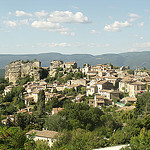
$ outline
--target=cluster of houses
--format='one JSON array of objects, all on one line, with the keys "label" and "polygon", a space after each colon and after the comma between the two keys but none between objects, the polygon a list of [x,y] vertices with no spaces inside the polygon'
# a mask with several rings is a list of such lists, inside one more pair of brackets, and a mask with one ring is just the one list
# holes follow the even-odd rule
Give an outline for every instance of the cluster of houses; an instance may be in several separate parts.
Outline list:
[{"label": "cluster of houses", "polygon": [[[60,71],[64,74],[67,72],[72,72],[74,73],[80,71],[86,76],[84,78],[75,80],[76,79],[69,80],[64,84],[60,83],[59,81],[55,80],[52,84],[48,83],[44,80],[29,82],[27,84],[23,85],[26,91],[25,93],[25,103],[28,108],[21,110],[17,113],[25,112],[25,111],[30,113],[30,103],[37,103],[38,99],[38,95],[39,91],[43,89],[45,92],[45,102],[52,99],[53,97],[57,97],[60,101],[65,99],[67,96],[53,91],[62,91],[66,89],[70,89],[72,88],[77,91],[80,87],[85,87],[86,91],[86,95],[80,93],[72,100],[76,102],[81,102],[81,97],[85,96],[89,97],[89,105],[94,107],[109,106],[114,104],[123,109],[119,110],[127,110],[134,109],[134,106],[129,107],[125,106],[126,103],[135,104],[137,99],[135,95],[140,95],[140,94],[149,90],[149,86],[150,78],[148,73],[137,69],[134,71],[134,75],[128,73],[128,67],[122,67],[119,69],[113,69],[113,66],[106,64],[107,65],[98,64],[97,66],[93,66],[86,64],[80,69],[77,68],[77,62],[68,62],[64,63],[63,61],[55,61],[50,62],[50,69],[49,76],[54,77],[58,68],[63,69]],[[45,138],[40,131],[36,131],[36,139],[40,138],[37,136],[41,135],[42,140],[44,138],[50,140],[50,146],[54,141],[47,138],[50,138],[47,136],[48,132],[43,131],[43,134],[46,134]],[[15,85],[8,85],[4,91],[4,95],[11,91]],[[57,113],[63,110],[63,108],[53,108],[52,115]],[[125,94],[128,96],[121,98],[121,94]],[[119,103],[113,103],[116,99]],[[57,133],[52,133],[50,134],[54,135]]]},{"label": "cluster of houses", "polygon": [[[28,107],[32,102],[37,103],[38,99],[38,95],[39,91],[43,89],[45,92],[45,101],[51,100],[54,96],[62,100],[65,96],[61,94],[55,93],[53,92],[56,91],[62,91],[66,89],[70,89],[72,88],[77,91],[80,87],[85,87],[86,91],[86,95],[85,96],[94,96],[94,98],[93,99],[89,99],[89,105],[94,106],[92,107],[104,106],[108,106],[113,104],[113,100],[115,99],[119,100],[122,104],[130,103],[132,104],[136,102],[136,95],[138,95],[149,90],[149,84],[150,78],[147,72],[141,71],[137,68],[134,72],[134,75],[128,73],[128,67],[122,67],[119,69],[113,69],[112,65],[105,64],[107,65],[98,64],[97,66],[90,66],[89,64],[85,64],[82,69],[77,69],[77,63],[75,62],[68,62],[64,63],[63,61],[57,61],[55,60],[50,63],[50,70],[49,74],[51,77],[55,76],[57,68],[62,68],[61,72],[64,74],[67,72],[73,71],[74,73],[79,71],[83,73],[86,77],[85,77],[81,79],[74,80],[76,79],[69,80],[64,84],[63,84],[56,80],[51,84],[46,82],[45,80],[41,80],[37,81],[29,82],[27,84],[23,85],[26,91],[24,94],[25,94],[25,103]],[[4,91],[4,95],[11,91],[14,86],[10,85],[6,87]],[[127,93],[128,97],[123,98],[122,100],[120,95],[123,93]],[[80,98],[75,99],[79,101],[82,96],[84,96],[80,94]]]}]

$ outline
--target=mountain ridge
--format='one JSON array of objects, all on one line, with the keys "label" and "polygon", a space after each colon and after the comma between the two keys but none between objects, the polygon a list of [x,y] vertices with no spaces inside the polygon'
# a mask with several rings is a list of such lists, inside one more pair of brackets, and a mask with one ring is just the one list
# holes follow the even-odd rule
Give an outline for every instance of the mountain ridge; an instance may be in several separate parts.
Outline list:
[{"label": "mountain ridge", "polygon": [[42,66],[47,67],[49,67],[50,62],[53,60],[61,60],[65,62],[70,61],[75,61],[79,64],[77,65],[83,67],[83,64],[87,63],[93,65],[108,63],[111,63],[116,66],[123,66],[121,65],[129,66],[133,69],[135,69],[137,67],[141,68],[143,67],[147,67],[145,68],[150,69],[150,51],[144,51],[142,52],[126,52],[117,54],[113,53],[97,55],[87,54],[64,54],[52,52],[50,53],[31,54],[0,54],[0,69],[4,69],[6,65],[7,65],[11,62],[17,60],[28,60],[26,59],[32,60],[37,59],[37,60],[42,62]]}]

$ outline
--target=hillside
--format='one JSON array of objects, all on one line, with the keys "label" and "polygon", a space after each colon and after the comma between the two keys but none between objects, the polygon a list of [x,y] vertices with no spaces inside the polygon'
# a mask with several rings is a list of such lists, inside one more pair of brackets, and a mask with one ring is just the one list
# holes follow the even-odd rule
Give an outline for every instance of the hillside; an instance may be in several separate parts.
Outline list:
[{"label": "hillside", "polygon": [[49,53],[33,54],[19,55],[1,54],[0,57],[0,69],[2,69],[11,62],[15,60],[28,60],[26,59],[32,60],[36,59],[42,62],[42,66],[47,67],[49,67],[50,62],[53,60],[63,60],[64,62],[71,61],[76,61],[78,64],[78,66],[83,66],[83,64],[88,63],[94,65],[98,64],[111,63],[116,66],[129,65],[132,69],[138,67],[140,68],[145,67],[148,69],[150,69],[150,52],[148,51],[144,51],[142,52],[129,52],[117,54],[110,54],[96,55],[96,56],[89,54],[74,54],[70,55],[57,53]]}]

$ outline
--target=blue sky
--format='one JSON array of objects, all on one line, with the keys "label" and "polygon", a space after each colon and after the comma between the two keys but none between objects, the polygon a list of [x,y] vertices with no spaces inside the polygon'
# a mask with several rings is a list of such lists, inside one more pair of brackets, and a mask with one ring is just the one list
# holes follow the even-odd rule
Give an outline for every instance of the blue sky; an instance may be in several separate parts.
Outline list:
[{"label": "blue sky", "polygon": [[66,54],[89,54],[98,55],[108,53],[119,53],[126,52],[145,51],[150,50],[150,36],[149,32],[150,26],[150,0],[0,0],[0,54],[33,54],[55,52]]}]

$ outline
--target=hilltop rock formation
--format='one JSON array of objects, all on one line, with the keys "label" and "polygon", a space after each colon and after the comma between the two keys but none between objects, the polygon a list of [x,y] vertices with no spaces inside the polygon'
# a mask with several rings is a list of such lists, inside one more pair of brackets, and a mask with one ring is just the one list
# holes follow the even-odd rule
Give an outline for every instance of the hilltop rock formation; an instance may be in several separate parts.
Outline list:
[{"label": "hilltop rock formation", "polygon": [[11,81],[14,85],[15,84],[17,80],[26,76],[26,75],[30,75],[30,77],[34,76],[34,80],[40,80],[40,77],[39,70],[41,66],[41,62],[39,61],[25,61],[27,62],[19,60],[17,61],[15,61],[11,63],[5,67],[5,79],[7,79],[8,78],[10,83]]}]

